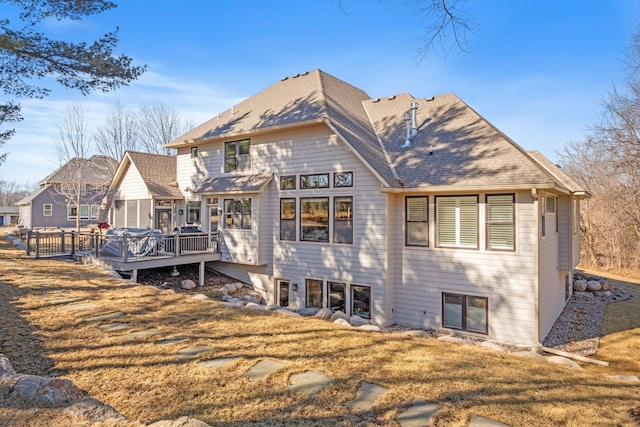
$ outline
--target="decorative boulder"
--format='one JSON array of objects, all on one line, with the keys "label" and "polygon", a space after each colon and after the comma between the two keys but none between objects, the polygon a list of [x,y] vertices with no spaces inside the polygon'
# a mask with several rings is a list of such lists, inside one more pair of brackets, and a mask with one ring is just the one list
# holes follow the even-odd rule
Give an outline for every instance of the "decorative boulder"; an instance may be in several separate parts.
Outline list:
[{"label": "decorative boulder", "polygon": [[245,308],[252,310],[266,311],[264,310],[266,310],[264,306],[258,304],[253,302],[248,302],[245,306]]},{"label": "decorative boulder", "polygon": [[361,317],[357,316],[354,315],[349,318],[349,322],[352,326],[356,326],[357,327],[370,324],[368,320]]},{"label": "decorative boulder", "polygon": [[583,368],[578,364],[572,360],[568,358],[561,356],[551,356],[546,359],[549,362],[566,366],[574,369],[583,370]]},{"label": "decorative boulder", "polygon": [[584,280],[575,280],[573,284],[573,287],[574,291],[581,292],[583,292],[587,290],[587,282]]},{"label": "decorative boulder", "polygon": [[610,286],[607,280],[600,280],[601,288],[603,291],[607,291],[610,290]]},{"label": "decorative boulder", "polygon": [[251,294],[246,294],[242,296],[242,299],[248,302],[253,303],[259,304],[261,300],[261,298]]},{"label": "decorative boulder", "polygon": [[224,289],[225,287],[229,293],[230,292],[232,293],[237,291],[238,289],[235,283],[228,283],[224,285]]},{"label": "decorative boulder", "polygon": [[299,314],[302,316],[313,316],[317,314],[319,310],[318,308],[309,307],[305,307],[305,308],[298,309],[297,312]]},{"label": "decorative boulder", "polygon": [[283,308],[279,305],[275,304],[270,304],[265,307],[265,309],[268,311],[275,311]]},{"label": "decorative boulder", "polygon": [[591,280],[587,282],[587,289],[590,291],[600,291],[602,288],[602,286],[600,282],[596,280]]},{"label": "decorative boulder", "polygon": [[55,405],[66,404],[85,397],[85,393],[70,381],[65,379],[55,379],[31,375],[17,374],[18,380],[13,388],[13,392],[19,396],[41,402],[46,402]]},{"label": "decorative boulder", "polygon": [[2,354],[0,354],[0,377],[16,375],[16,372],[13,367],[9,359],[7,358]]},{"label": "decorative boulder", "polygon": [[325,320],[328,320],[332,318],[333,312],[328,308],[321,308],[315,315],[315,317]]},{"label": "decorative boulder", "polygon": [[381,329],[377,326],[368,324],[357,327],[360,330],[374,332],[381,332]]},{"label": "decorative boulder", "polygon": [[349,316],[345,313],[339,310],[339,311],[334,312],[331,317],[330,320],[334,321],[338,319],[342,319],[348,322],[349,320]]},{"label": "decorative boulder", "polygon": [[194,289],[197,285],[192,280],[188,279],[182,281],[181,286],[182,289],[189,290]]},{"label": "decorative boulder", "polygon": [[63,411],[67,414],[77,419],[81,419],[89,422],[93,424],[103,423],[106,425],[117,425],[118,422],[123,422],[128,421],[126,417],[116,411],[113,407],[106,405],[95,399],[91,398],[85,398],[74,402],[71,406],[68,407]]},{"label": "decorative boulder", "polygon": [[342,326],[346,326],[351,327],[351,324],[347,321],[341,318],[337,318],[333,323]]},{"label": "decorative boulder", "polygon": [[219,291],[221,293],[224,295],[227,295],[229,292],[229,290],[225,287],[224,286],[220,288]]}]

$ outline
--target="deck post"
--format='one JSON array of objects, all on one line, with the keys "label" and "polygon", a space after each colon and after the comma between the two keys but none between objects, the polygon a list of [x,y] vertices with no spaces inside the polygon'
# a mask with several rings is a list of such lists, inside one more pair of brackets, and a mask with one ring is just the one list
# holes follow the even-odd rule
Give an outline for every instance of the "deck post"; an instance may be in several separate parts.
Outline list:
[{"label": "deck post", "polygon": [[65,231],[61,230],[61,253],[65,254],[65,237],[64,232]]},{"label": "deck post", "polygon": [[123,245],[122,252],[122,261],[123,263],[127,263],[128,259],[128,246],[126,233],[123,233],[122,238]]},{"label": "deck post", "polygon": [[35,234],[35,258],[39,258],[40,240],[40,235],[39,231],[36,231]]},{"label": "deck post", "polygon": [[31,236],[32,232],[30,231],[27,232],[26,247],[26,255],[29,256],[30,256],[30,252]]},{"label": "deck post", "polygon": [[135,283],[137,283],[137,275],[138,271],[137,269],[133,269],[131,273],[131,278],[130,280]]},{"label": "deck post", "polygon": [[[75,242],[76,237],[75,235],[75,231],[72,231],[71,234],[71,255],[74,255],[75,253],[75,246],[76,240]],[[64,232],[62,232],[63,240],[64,238]]]},{"label": "deck post", "polygon": [[175,243],[174,248],[175,246],[175,251],[174,256],[177,257],[180,255],[180,234],[178,231],[175,235]]},{"label": "deck post", "polygon": [[205,274],[205,262],[203,261],[201,261],[199,267],[199,285],[201,288],[204,284]]}]

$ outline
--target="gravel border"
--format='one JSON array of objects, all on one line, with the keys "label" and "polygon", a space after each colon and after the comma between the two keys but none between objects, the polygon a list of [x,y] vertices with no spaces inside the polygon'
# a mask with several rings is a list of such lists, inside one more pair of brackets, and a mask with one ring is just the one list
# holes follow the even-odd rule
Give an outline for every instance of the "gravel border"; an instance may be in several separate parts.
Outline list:
[{"label": "gravel border", "polygon": [[609,295],[604,292],[575,292],[563,310],[543,342],[544,346],[585,356],[590,356],[596,353],[600,344],[601,330],[605,307],[612,302],[623,301],[630,298],[630,294],[619,288],[612,288]]}]

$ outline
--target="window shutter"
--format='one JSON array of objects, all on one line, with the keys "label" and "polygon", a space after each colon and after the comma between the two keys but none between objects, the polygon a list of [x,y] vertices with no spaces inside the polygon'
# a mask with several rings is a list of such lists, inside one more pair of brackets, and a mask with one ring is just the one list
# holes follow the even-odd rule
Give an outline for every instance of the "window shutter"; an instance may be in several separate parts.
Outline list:
[{"label": "window shutter", "polygon": [[495,195],[487,196],[487,245],[489,249],[506,250],[515,250],[515,235],[514,200],[514,196],[510,194],[508,195]]}]

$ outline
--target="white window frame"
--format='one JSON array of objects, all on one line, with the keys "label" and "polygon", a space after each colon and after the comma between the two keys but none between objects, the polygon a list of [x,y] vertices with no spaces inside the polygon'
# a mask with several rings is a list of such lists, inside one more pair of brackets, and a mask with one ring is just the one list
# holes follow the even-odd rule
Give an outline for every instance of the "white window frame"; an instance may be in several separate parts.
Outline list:
[{"label": "white window frame", "polygon": [[[405,199],[405,245],[415,247],[429,247],[429,200],[428,196],[407,196]],[[424,202],[424,206],[418,206],[415,202]]]},{"label": "white window frame", "polygon": [[[224,173],[234,173],[251,171],[251,139],[243,139],[241,140],[229,141],[224,143]],[[248,142],[248,153],[242,155],[240,152],[241,143],[245,142]],[[228,147],[234,144],[234,151],[236,153],[232,156],[228,155]],[[233,168],[228,162],[232,159],[235,160]]]},{"label": "white window frame", "polygon": [[485,199],[486,201],[486,246],[487,250],[496,251],[515,251],[516,239],[516,205],[514,192],[507,194],[487,194]]},{"label": "white window frame", "polygon": [[[76,205],[74,204],[71,204],[67,205],[67,219],[70,220],[75,220],[77,217],[78,213],[78,209]],[[74,208],[75,210],[75,216],[72,212]]]},{"label": "white window frame", "polygon": [[100,205],[91,205],[90,210],[91,220],[97,220],[99,219]]},{"label": "white window frame", "polygon": [[48,217],[52,216],[53,206],[53,204],[46,203],[48,204],[43,204],[43,216],[47,216]]}]

